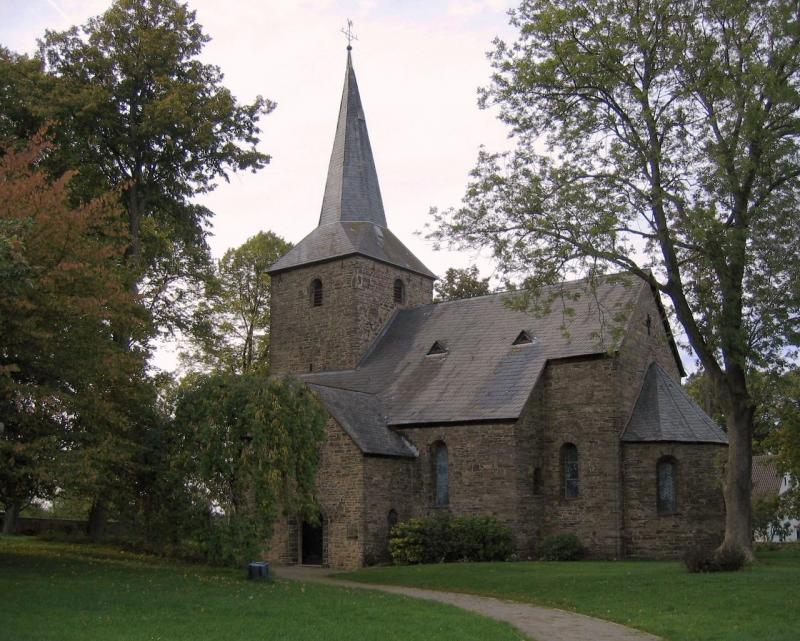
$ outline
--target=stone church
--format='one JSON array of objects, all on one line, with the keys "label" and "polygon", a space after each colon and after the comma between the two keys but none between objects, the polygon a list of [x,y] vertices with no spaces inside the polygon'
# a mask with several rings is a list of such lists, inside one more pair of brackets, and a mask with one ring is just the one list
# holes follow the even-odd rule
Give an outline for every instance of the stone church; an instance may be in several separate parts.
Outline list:
[{"label": "stone church", "polygon": [[[719,537],[725,523],[717,460],[726,447],[726,435],[688,397],[678,383],[684,371],[658,296],[645,282],[632,278],[607,278],[590,290],[585,281],[567,282],[550,309],[533,313],[511,309],[505,293],[436,304],[431,303],[435,277],[388,228],[349,47],[344,88],[318,227],[269,268],[272,279],[271,365],[273,373],[297,375],[310,386],[329,413],[317,479],[320,525],[285,517],[277,524],[268,554],[273,561],[352,568],[388,560],[388,531],[397,520],[446,512],[456,515],[492,515],[512,528],[521,559],[530,556],[538,540],[555,533],[575,533],[595,557],[667,557]],[[565,317],[560,301],[568,300],[573,313]]]}]

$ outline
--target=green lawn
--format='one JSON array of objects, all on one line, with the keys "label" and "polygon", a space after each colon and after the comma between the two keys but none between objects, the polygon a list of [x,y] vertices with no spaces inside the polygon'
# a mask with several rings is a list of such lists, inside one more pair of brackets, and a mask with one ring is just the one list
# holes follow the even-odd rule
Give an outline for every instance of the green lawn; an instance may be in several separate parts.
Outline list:
[{"label": "green lawn", "polygon": [[92,545],[46,543],[32,538],[0,537],[0,641],[258,641],[267,640],[296,641],[425,640],[509,640],[525,638],[510,627],[451,607],[373,592],[280,581],[272,583],[246,581],[242,571],[179,564]]},{"label": "green lawn", "polygon": [[689,574],[680,562],[615,562],[446,564],[438,565],[374,568],[339,576],[357,581],[405,585],[494,596],[581,612],[641,629],[673,641],[799,641],[800,630],[800,546],[791,544],[778,551],[758,551],[758,563],[737,573]]}]

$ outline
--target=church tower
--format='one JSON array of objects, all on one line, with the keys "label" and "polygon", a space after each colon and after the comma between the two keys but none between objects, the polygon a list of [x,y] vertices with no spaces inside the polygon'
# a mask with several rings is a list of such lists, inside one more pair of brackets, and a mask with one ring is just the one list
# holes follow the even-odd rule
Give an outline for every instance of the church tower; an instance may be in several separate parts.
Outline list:
[{"label": "church tower", "polygon": [[434,276],[401,242],[388,228],[349,45],[343,93],[318,226],[292,249],[271,266],[271,372],[279,374],[353,369],[396,309],[431,303]]}]

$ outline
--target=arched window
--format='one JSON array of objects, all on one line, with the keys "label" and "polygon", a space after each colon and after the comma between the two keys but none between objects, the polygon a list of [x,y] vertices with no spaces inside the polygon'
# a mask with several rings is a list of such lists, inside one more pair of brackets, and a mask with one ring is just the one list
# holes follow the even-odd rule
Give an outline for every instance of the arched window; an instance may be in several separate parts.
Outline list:
[{"label": "arched window", "polygon": [[657,509],[659,514],[673,514],[676,510],[676,469],[677,465],[675,459],[671,457],[662,457],[657,464]]},{"label": "arched window", "polygon": [[405,287],[403,281],[399,279],[394,280],[393,293],[394,302],[402,305],[405,301]]},{"label": "arched window", "polygon": [[579,494],[579,475],[578,456],[577,447],[573,444],[567,443],[561,446],[561,456],[563,487],[562,492],[564,498],[576,498]]},{"label": "arched window", "polygon": [[439,441],[433,445],[433,454],[434,500],[435,506],[447,506],[449,503],[449,490],[448,483],[449,467],[447,446],[443,442]]},{"label": "arched window", "polygon": [[393,527],[397,524],[398,520],[398,516],[397,512],[393,509],[391,509],[388,514],[387,519],[388,530],[390,534]]},{"label": "arched window", "polygon": [[323,303],[323,287],[321,279],[316,279],[312,282],[310,291],[311,297],[311,302],[312,306],[321,306]]}]

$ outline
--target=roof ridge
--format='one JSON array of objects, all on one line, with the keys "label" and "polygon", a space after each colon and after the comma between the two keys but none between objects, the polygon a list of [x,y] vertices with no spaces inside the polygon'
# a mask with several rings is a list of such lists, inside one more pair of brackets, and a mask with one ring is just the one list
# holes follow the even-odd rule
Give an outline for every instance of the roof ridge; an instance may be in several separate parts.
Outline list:
[{"label": "roof ridge", "polygon": [[431,279],[437,278],[402,242],[390,229],[368,221],[336,221],[317,226],[290,250],[269,267],[268,273],[273,274],[297,267],[337,260],[352,256],[363,256],[382,263],[400,268]]},{"label": "roof ridge", "polygon": [[[522,294],[533,291],[529,289],[503,289],[476,296],[472,296],[444,301],[434,302],[427,305],[444,305],[485,298],[507,294]],[[578,279],[564,281],[557,283],[542,286],[542,289],[548,289],[558,287],[563,285],[574,286],[592,280],[592,277],[583,277]],[[611,274],[605,274],[599,277],[593,278],[596,280],[623,277],[627,277],[644,282],[642,279],[634,274],[630,274],[626,272],[615,272]]]},{"label": "roof ridge", "polygon": [[647,377],[652,367],[657,362],[653,359],[648,365],[645,370],[644,376],[642,376],[635,398],[636,399],[631,406],[628,416],[623,428],[620,433],[620,438],[622,439],[628,430],[634,415],[639,398],[641,395],[647,382]]},{"label": "roof ridge", "polygon": [[[314,381],[306,381],[302,381],[307,385],[321,387],[343,391],[350,393],[363,395],[371,397],[381,401],[379,395],[375,393],[362,390],[354,389],[350,387],[345,387],[341,385],[334,385],[322,383]],[[344,371],[354,371],[352,370],[341,370]]]}]

